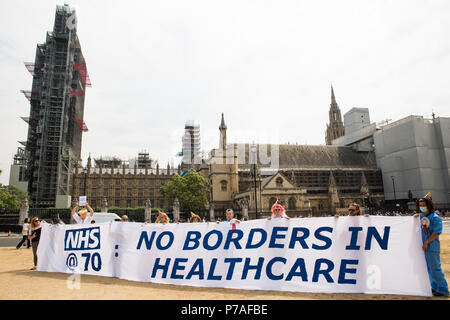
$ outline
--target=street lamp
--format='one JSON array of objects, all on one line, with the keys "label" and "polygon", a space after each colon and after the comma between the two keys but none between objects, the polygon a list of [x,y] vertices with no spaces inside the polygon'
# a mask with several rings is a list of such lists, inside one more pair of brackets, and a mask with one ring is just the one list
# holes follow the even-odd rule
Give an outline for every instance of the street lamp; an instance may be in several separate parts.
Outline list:
[{"label": "street lamp", "polygon": [[396,197],[395,182],[395,177],[393,176],[391,176],[392,182],[393,184],[394,198],[396,204]]},{"label": "street lamp", "polygon": [[84,191],[83,196],[86,196],[86,188],[87,172],[87,168],[84,168]]},{"label": "street lamp", "polygon": [[255,215],[256,219],[258,218],[258,214],[257,199],[257,193],[256,174],[256,146],[253,142],[253,144],[251,147],[251,151],[253,155],[253,162],[254,160],[253,168],[254,184],[255,202]]}]

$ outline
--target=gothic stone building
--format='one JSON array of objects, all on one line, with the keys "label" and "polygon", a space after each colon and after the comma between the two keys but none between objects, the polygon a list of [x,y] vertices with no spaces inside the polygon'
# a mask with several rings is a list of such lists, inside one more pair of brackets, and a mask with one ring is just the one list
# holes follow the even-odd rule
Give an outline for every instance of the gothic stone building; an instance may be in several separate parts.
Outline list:
[{"label": "gothic stone building", "polygon": [[166,208],[172,205],[165,202],[159,191],[160,187],[165,184],[176,174],[180,174],[180,167],[173,169],[168,164],[167,169],[160,169],[157,163],[154,169],[150,167],[140,168],[137,163],[131,168],[120,161],[111,166],[111,161],[103,163],[101,159],[96,161],[97,165],[92,168],[91,159],[89,156],[86,168],[75,167],[72,199],[77,199],[81,195],[85,194],[89,203],[92,207],[100,207],[106,198],[108,206],[115,206],[125,208],[130,208],[144,206],[147,199],[151,200],[151,207]]},{"label": "gothic stone building", "polygon": [[[326,216],[331,214],[347,212],[347,208],[350,203],[355,202],[363,206],[377,208],[384,199],[381,170],[377,168],[375,154],[371,152],[357,152],[352,147],[295,145],[239,144],[234,143],[226,144],[226,126],[222,115],[220,129],[220,139],[219,148],[211,150],[209,159],[199,167],[199,172],[209,180],[211,185],[210,194],[211,209],[210,214],[211,219],[224,216],[226,208],[232,208],[240,215],[248,215],[250,219],[269,216],[272,205],[279,197],[290,217],[305,216]],[[333,93],[330,114],[337,110]],[[340,118],[340,112],[336,115]]]}]

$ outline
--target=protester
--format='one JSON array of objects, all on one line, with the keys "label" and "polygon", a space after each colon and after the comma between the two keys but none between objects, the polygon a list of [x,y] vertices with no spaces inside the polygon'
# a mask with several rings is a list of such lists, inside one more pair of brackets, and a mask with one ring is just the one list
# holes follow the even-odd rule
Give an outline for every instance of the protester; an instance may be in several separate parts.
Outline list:
[{"label": "protester", "polygon": [[37,250],[39,243],[41,232],[41,222],[38,217],[34,217],[31,221],[31,234],[29,237],[32,243],[33,256],[34,262],[34,267],[29,270],[36,270],[37,262]]},{"label": "protester", "polygon": [[[361,216],[361,213],[359,204],[355,203],[351,203],[353,204],[350,204],[348,209],[349,215],[350,216]],[[337,214],[336,213],[335,218],[338,218],[339,216],[339,214]],[[370,216],[368,214],[364,214],[365,218],[366,217]]]},{"label": "protester", "polygon": [[430,192],[423,198],[416,200],[416,207],[417,211],[422,213],[413,215],[415,218],[420,217],[422,226],[421,230],[423,246],[422,249],[424,249],[429,278],[434,296],[449,296],[449,292],[448,285],[441,267],[440,250],[440,245],[439,236],[442,232],[442,219],[438,216],[434,210],[434,204],[431,197],[431,193]]},{"label": "protester", "polygon": [[54,214],[53,216],[52,214],[51,221],[50,219],[51,224],[56,225],[62,225],[64,224],[61,220],[59,216],[59,214]]},{"label": "protester", "polygon": [[244,217],[243,220],[244,221],[248,221],[250,219],[248,217]]},{"label": "protester", "polygon": [[[81,209],[77,215],[77,210],[79,206],[78,201],[76,205],[73,209],[72,212],[72,216],[74,220],[75,220],[77,224],[90,224],[94,213],[94,211],[86,201],[86,205],[87,209],[85,208]],[[88,210],[87,210],[88,208],[90,213],[88,216]]]},{"label": "protester", "polygon": [[191,216],[189,221],[191,222],[189,223],[197,223],[202,222],[202,221],[201,217],[192,212],[190,212]]},{"label": "protester", "polygon": [[271,209],[272,215],[271,217],[268,217],[268,221],[269,220],[276,218],[284,218],[290,220],[290,217],[287,216],[285,208],[281,205],[281,203],[280,199],[277,199],[275,203],[273,205]]},{"label": "protester", "polygon": [[239,220],[235,218],[234,217],[234,213],[233,209],[227,209],[226,212],[226,218],[225,222],[236,223],[240,223],[240,220]]},{"label": "protester", "polygon": [[30,239],[29,241],[28,236],[30,233],[30,229],[29,218],[25,218],[22,228],[22,240],[17,244],[16,248],[19,249],[21,248],[25,241],[27,241],[27,249],[30,248]]},{"label": "protester", "polygon": [[122,215],[121,220],[123,222],[129,222],[129,219],[127,215]]},{"label": "protester", "polygon": [[162,212],[161,213],[158,209],[158,217],[156,219],[155,223],[160,223],[165,224],[170,223],[170,218],[168,217],[166,213]]}]

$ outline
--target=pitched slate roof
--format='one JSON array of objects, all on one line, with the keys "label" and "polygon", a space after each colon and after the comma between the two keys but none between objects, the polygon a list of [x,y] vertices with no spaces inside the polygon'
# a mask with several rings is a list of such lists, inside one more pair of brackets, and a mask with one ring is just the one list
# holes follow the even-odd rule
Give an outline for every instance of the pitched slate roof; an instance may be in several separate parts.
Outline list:
[{"label": "pitched slate roof", "polygon": [[[267,154],[266,161],[258,156],[258,165],[263,168],[272,166],[269,162],[272,157],[272,152],[276,158],[276,153],[278,153],[279,169],[310,168],[326,169],[330,168],[365,168],[376,169],[376,160],[374,152],[355,152],[352,147],[321,145],[316,146],[304,145],[281,145],[257,144],[257,152],[259,156],[260,150],[262,154]],[[250,167],[249,162],[249,144],[238,144],[238,153],[239,169],[247,169]],[[230,149],[234,145],[229,145]]]}]

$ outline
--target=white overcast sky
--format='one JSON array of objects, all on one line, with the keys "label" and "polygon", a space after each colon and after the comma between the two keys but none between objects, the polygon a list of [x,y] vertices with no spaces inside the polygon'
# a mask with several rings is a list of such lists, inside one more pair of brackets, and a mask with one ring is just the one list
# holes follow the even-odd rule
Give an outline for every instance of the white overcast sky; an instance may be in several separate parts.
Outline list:
[{"label": "white overcast sky", "polygon": [[[181,148],[181,140],[185,121],[191,119],[201,123],[202,149],[208,150],[219,145],[220,114],[224,111],[229,142],[294,143],[315,145],[324,144],[330,99],[330,84],[334,86],[337,101],[343,114],[354,107],[368,107],[372,123],[387,119],[397,120],[412,114],[430,117],[433,109],[437,116],[450,117],[450,0],[345,1],[225,0],[80,1],[66,2],[77,11],[79,36],[92,84],[87,90],[85,105],[85,121],[90,131],[83,135],[82,156],[84,164],[89,153],[94,157],[113,155],[126,159],[136,156],[139,151],[145,150],[164,167],[170,162],[180,161],[175,155]],[[18,117],[29,116],[29,103],[19,90],[31,90],[32,78],[24,66],[23,61],[34,61],[36,45],[45,41],[46,32],[52,30],[56,5],[65,4],[58,1],[0,0],[0,146],[1,183],[8,184],[10,166],[19,141],[27,140],[27,124]]]}]

